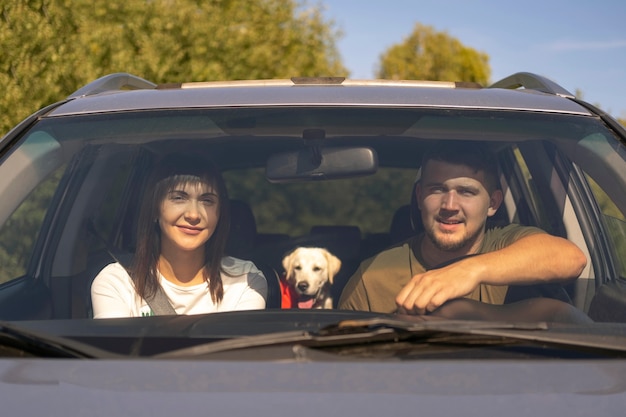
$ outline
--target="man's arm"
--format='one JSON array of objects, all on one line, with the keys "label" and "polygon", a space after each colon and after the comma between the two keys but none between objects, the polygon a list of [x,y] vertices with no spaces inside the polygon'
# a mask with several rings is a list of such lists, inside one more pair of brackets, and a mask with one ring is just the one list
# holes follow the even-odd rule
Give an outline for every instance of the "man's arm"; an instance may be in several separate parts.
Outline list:
[{"label": "man's arm", "polygon": [[550,282],[562,282],[577,278],[582,272],[587,262],[584,254],[577,246],[565,239],[543,233],[539,233],[523,237],[503,249],[467,258],[442,268],[415,275],[411,280],[400,292],[396,298],[399,312],[414,314],[423,314],[427,311],[433,311],[448,300],[468,295],[480,284],[502,285],[531,284]]},{"label": "man's arm", "polygon": [[338,304],[338,309],[368,311],[370,311],[368,299],[361,272],[361,266],[359,268],[346,284],[341,294]]}]

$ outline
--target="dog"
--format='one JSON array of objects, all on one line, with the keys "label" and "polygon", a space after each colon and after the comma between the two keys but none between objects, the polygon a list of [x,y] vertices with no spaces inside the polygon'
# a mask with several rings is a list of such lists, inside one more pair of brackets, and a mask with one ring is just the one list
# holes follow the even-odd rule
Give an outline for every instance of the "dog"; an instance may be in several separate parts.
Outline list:
[{"label": "dog", "polygon": [[334,276],[338,273],[341,267],[341,260],[324,248],[308,247],[298,247],[284,257],[282,263],[285,270],[285,282],[289,290],[291,301],[286,308],[283,302],[283,308],[316,309],[333,309],[333,301],[330,291]]}]

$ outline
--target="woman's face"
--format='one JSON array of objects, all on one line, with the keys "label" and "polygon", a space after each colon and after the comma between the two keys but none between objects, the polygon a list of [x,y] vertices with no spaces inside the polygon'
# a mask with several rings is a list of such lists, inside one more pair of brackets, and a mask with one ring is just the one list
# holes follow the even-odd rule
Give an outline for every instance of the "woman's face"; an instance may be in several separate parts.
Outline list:
[{"label": "woman's face", "polygon": [[159,223],[161,231],[161,252],[172,255],[196,252],[204,253],[204,245],[214,233],[218,223],[220,202],[217,194],[213,188],[207,184],[198,182],[199,183],[182,183],[172,188],[161,202],[160,208]]}]

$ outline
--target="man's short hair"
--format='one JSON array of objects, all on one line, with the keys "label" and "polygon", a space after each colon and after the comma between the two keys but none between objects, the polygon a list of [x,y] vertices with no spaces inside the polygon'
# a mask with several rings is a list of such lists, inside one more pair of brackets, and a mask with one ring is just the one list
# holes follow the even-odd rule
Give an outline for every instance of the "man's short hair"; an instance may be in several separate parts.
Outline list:
[{"label": "man's short hair", "polygon": [[431,160],[467,166],[477,172],[482,170],[485,174],[485,187],[490,193],[499,188],[499,171],[496,157],[492,150],[484,143],[480,142],[466,141],[438,141],[424,153],[421,166],[422,174],[427,162]]}]

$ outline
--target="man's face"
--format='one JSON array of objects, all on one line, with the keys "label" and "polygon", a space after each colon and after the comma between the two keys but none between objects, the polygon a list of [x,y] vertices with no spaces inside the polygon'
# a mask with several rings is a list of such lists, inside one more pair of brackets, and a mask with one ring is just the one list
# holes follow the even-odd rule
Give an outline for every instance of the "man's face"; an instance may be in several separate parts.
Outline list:
[{"label": "man's face", "polygon": [[473,253],[478,249],[481,244],[487,217],[494,215],[502,200],[502,193],[498,190],[490,194],[485,187],[485,176],[483,171],[477,171],[465,165],[458,165],[440,161],[430,160],[422,170],[422,176],[416,188],[417,203],[420,209],[426,235],[437,249],[448,252],[459,252],[458,255]]}]

